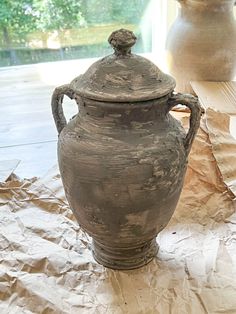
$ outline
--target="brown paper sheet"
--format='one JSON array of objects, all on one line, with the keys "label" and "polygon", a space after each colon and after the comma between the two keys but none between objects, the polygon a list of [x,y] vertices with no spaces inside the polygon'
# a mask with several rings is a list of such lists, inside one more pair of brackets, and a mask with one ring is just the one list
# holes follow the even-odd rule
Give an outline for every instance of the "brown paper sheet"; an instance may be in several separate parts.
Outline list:
[{"label": "brown paper sheet", "polygon": [[[0,314],[22,314],[80,313],[105,314],[199,314],[203,313],[218,314],[236,314],[236,228],[235,199],[236,155],[236,142],[228,133],[228,123],[221,123],[229,118],[225,115],[208,110],[191,152],[185,184],[178,207],[169,225],[157,237],[160,249],[156,258],[148,265],[140,269],[129,271],[117,271],[106,269],[94,261],[91,254],[90,239],[80,228],[66,202],[57,168],[52,169],[44,178],[20,181],[15,179],[0,184]],[[189,122],[184,117],[184,123]]]}]

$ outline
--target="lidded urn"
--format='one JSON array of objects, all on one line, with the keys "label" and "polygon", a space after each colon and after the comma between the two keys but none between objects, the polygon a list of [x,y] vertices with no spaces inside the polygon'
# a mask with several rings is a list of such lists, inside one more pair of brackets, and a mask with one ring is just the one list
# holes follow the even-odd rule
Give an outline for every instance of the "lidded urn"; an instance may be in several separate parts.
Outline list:
[{"label": "lidded urn", "polygon": [[[99,60],[90,66],[87,71],[68,84],[56,88],[52,97],[52,111],[59,136],[58,141],[58,163],[67,200],[79,224],[92,238],[92,249],[95,260],[104,266],[115,269],[131,269],[140,267],[151,261],[156,255],[158,251],[156,236],[168,223],[176,207],[182,188],[187,165],[187,158],[200,123],[201,109],[197,98],[191,95],[174,94],[175,80],[163,72],[152,62],[131,52],[131,48],[136,42],[136,36],[129,30],[121,29],[112,33],[108,40],[115,52]],[[179,104],[187,106],[191,111],[189,129],[187,134],[179,122],[170,113],[170,109]],[[68,123],[64,115],[62,105],[64,95],[74,99],[78,106],[78,113]]]}]

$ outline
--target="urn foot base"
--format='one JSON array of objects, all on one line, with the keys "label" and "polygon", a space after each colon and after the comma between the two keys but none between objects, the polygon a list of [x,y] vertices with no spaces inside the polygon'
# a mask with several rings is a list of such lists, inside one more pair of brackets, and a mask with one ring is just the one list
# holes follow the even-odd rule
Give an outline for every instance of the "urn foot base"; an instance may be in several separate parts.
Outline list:
[{"label": "urn foot base", "polygon": [[156,242],[156,238],[153,239],[139,246],[131,248],[130,247],[126,248],[121,248],[111,247],[105,246],[93,239],[93,255],[95,260],[100,264],[106,267],[114,269],[125,270],[138,268],[143,266],[151,262],[153,258],[157,255],[158,249],[158,245]]}]

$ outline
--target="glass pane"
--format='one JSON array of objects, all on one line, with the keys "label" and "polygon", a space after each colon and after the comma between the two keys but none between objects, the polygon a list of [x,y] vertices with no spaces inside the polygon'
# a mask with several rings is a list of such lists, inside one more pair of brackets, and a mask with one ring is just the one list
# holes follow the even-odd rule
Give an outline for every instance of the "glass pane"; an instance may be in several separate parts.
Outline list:
[{"label": "glass pane", "polygon": [[[151,30],[152,30],[150,18],[145,18],[145,13],[150,2],[149,0],[111,0],[107,1],[101,0],[1,0],[0,15],[0,66],[4,66],[35,63],[61,60],[85,58],[96,57],[102,56],[111,52],[107,39],[110,33],[115,30],[121,28],[127,28],[133,30],[139,39],[134,50],[137,52],[151,52]],[[143,32],[144,24],[147,31]]]}]

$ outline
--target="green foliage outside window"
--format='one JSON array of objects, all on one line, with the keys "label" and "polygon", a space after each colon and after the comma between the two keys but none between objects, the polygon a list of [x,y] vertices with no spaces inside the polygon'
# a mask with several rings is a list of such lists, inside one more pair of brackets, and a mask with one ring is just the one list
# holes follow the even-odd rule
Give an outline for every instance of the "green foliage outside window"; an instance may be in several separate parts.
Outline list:
[{"label": "green foliage outside window", "polygon": [[[9,59],[5,65],[10,65],[23,63],[27,63],[27,60],[19,60],[20,56],[30,52],[27,50],[38,49],[37,53],[40,54],[39,50],[41,49],[43,54],[45,49],[49,49],[47,43],[49,38],[56,35],[59,47],[52,53],[57,53],[61,59],[65,58],[68,51],[73,54],[72,48],[78,47],[78,49],[85,51],[85,55],[89,56],[89,50],[86,46],[90,46],[91,53],[93,56],[92,49],[98,49],[100,45],[106,46],[102,32],[108,32],[113,29],[113,25],[128,25],[133,29],[138,27],[149,0],[80,0],[1,0],[0,13],[0,58],[7,55]],[[32,47],[33,43],[40,46]],[[29,63],[34,61],[29,58]],[[86,34],[86,38],[82,37]]]}]

